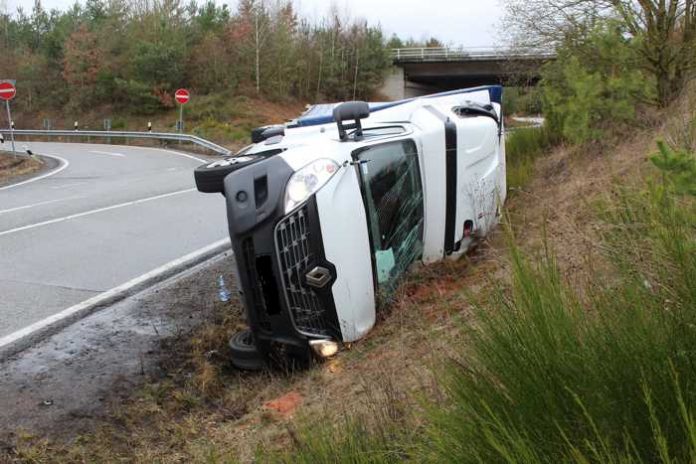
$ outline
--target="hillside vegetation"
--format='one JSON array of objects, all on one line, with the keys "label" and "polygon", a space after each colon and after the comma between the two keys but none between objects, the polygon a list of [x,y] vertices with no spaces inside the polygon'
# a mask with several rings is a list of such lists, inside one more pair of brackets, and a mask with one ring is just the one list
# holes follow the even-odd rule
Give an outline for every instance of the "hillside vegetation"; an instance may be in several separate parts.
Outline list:
[{"label": "hillside vegetation", "polygon": [[244,95],[280,101],[366,98],[381,82],[383,73],[390,63],[381,28],[360,20],[345,20],[337,12],[313,23],[299,16],[290,1],[272,2],[241,0],[233,11],[225,4],[174,1],[128,2],[121,0],[88,0],[65,11],[46,11],[38,0],[30,13],[20,9],[16,14],[0,13],[0,52],[3,57],[3,77],[17,79],[16,109],[23,114],[61,109],[75,117],[82,112],[98,106],[110,106],[113,114],[152,115],[175,107],[173,92],[180,87],[189,87],[195,96],[220,94],[219,100]]}]

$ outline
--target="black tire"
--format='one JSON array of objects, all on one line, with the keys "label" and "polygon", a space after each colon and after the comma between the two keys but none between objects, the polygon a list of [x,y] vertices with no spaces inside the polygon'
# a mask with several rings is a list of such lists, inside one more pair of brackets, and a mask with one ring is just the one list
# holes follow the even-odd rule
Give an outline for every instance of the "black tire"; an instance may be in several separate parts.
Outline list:
[{"label": "black tire", "polygon": [[251,139],[252,143],[259,143],[272,137],[285,134],[285,125],[266,125],[252,129],[251,134]]},{"label": "black tire", "polygon": [[224,180],[227,175],[236,170],[247,166],[262,159],[262,157],[250,156],[241,156],[239,157],[229,157],[197,167],[194,172],[194,176],[197,188],[200,192],[209,193],[224,193]]},{"label": "black tire", "polygon": [[253,334],[248,329],[237,333],[232,336],[229,341],[229,345],[231,352],[231,361],[234,366],[240,369],[255,371],[262,370],[266,365],[263,357],[257,349],[254,340]]}]

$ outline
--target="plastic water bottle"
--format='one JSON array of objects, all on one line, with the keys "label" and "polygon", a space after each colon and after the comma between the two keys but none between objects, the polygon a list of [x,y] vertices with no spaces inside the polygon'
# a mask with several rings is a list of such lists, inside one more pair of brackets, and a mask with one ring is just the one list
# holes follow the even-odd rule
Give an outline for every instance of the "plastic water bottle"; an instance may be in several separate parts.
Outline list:
[{"label": "plastic water bottle", "polygon": [[222,275],[219,275],[218,279],[219,295],[219,300],[222,302],[228,302],[230,299],[230,293],[226,286],[224,279]]}]

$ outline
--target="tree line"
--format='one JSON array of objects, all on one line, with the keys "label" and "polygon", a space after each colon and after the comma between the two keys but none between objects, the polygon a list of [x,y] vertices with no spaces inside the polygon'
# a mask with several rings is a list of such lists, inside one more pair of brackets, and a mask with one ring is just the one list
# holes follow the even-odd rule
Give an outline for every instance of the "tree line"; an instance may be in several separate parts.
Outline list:
[{"label": "tree line", "polygon": [[361,20],[347,20],[335,11],[314,23],[298,14],[291,1],[241,0],[234,9],[211,1],[202,4],[180,0],[87,0],[64,11],[46,11],[37,0],[30,13],[20,9],[14,14],[0,14],[0,55],[3,61],[1,78],[17,78],[17,106],[27,111],[66,107],[72,110],[81,110],[100,105],[110,105],[119,109],[146,114],[173,107],[173,93],[176,88],[188,87],[198,94],[239,93],[278,100],[293,98],[313,100],[367,98],[379,85],[391,62],[382,29]]},{"label": "tree line", "polygon": [[639,122],[641,112],[648,107],[670,107],[676,100],[688,98],[689,85],[696,76],[696,0],[506,0],[507,18],[505,30],[511,32],[510,39],[520,47],[535,49],[555,48],[558,57],[542,68],[541,97],[548,128],[572,142],[601,141],[613,129],[623,126],[626,130]]}]

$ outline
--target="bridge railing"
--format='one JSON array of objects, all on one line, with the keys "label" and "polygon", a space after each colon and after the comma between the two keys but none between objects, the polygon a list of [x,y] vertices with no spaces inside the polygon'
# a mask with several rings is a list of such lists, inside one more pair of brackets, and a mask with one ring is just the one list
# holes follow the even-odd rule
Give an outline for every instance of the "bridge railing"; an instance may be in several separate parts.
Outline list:
[{"label": "bridge railing", "polygon": [[454,61],[484,59],[546,59],[555,57],[555,53],[548,51],[510,50],[512,49],[485,47],[418,47],[414,48],[396,48],[391,50],[392,59],[396,62]]}]

